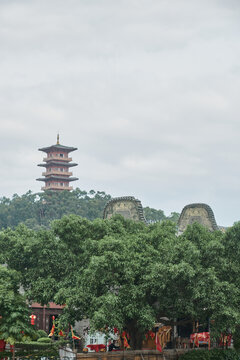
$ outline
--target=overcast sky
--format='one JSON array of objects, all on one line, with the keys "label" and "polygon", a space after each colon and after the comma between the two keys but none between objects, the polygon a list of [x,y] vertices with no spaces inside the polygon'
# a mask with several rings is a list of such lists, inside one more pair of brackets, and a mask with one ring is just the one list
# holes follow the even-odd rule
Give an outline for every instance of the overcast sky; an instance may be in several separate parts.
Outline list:
[{"label": "overcast sky", "polygon": [[21,195],[29,190],[39,192],[43,183],[35,180],[44,170],[36,165],[42,162],[43,154],[37,149],[56,143],[56,136],[60,131],[60,144],[79,148],[71,156],[79,165],[73,169],[73,175],[80,179],[72,184],[83,190],[93,189],[109,193],[113,196],[135,196],[146,206],[164,210],[167,215],[174,211],[180,212],[186,204],[200,202],[209,204],[214,212],[218,224],[228,226],[240,219],[240,117],[240,0],[21,0],[0,0],[0,153],[1,175],[0,197],[5,196],[10,197],[15,193]]}]

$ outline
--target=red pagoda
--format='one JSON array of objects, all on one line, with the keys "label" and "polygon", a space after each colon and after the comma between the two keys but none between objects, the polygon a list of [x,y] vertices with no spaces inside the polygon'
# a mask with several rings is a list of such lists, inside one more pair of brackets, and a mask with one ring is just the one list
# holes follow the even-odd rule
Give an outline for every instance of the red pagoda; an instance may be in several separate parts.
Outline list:
[{"label": "red pagoda", "polygon": [[77,165],[76,163],[72,163],[72,158],[68,157],[68,154],[73,151],[77,150],[77,148],[64,146],[59,143],[59,134],[57,137],[57,145],[52,145],[48,147],[41,148],[38,150],[44,152],[48,155],[42,160],[46,163],[38,164],[38,166],[44,167],[47,169],[41,174],[45,177],[36,179],[36,180],[45,182],[45,186],[40,189],[45,190],[49,190],[58,191],[67,190],[69,191],[73,189],[69,184],[72,181],[78,180],[78,178],[72,177],[72,172],[69,172],[69,168]]}]

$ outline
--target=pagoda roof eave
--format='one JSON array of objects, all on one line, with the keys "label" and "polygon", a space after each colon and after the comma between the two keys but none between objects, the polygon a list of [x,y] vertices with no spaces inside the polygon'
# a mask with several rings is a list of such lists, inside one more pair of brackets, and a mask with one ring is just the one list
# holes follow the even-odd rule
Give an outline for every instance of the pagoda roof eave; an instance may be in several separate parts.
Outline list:
[{"label": "pagoda roof eave", "polygon": [[37,166],[44,167],[49,167],[51,164],[51,166],[53,165],[71,167],[76,166],[79,164],[75,163],[64,162],[60,161],[51,160],[46,163],[42,163],[37,165]]},{"label": "pagoda roof eave", "polygon": [[66,177],[60,176],[56,176],[52,175],[44,178],[38,178],[35,180],[39,181],[43,181],[45,182],[51,180],[60,180],[69,182],[79,180],[78,178],[74,177],[70,177],[64,176]]},{"label": "pagoda roof eave", "polygon": [[58,150],[63,150],[69,152],[71,152],[76,150],[78,149],[74,147],[70,147],[58,144],[54,144],[56,145],[52,145],[48,147],[39,148],[38,150],[41,151],[48,153],[50,151],[55,149]]}]

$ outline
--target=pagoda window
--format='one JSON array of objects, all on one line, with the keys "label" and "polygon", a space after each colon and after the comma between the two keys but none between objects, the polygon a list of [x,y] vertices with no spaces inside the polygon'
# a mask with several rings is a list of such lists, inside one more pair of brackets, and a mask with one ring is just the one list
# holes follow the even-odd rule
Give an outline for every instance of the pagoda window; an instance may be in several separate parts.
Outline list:
[{"label": "pagoda window", "polygon": [[61,153],[60,152],[60,157],[64,158],[63,157],[65,156]]},{"label": "pagoda window", "polygon": [[63,172],[65,170],[62,168],[60,168],[60,171]]}]

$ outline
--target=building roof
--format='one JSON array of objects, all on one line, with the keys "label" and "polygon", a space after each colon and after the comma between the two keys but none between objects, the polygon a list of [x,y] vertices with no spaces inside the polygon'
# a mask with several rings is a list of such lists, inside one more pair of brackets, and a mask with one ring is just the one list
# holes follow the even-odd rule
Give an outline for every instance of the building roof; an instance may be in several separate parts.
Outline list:
[{"label": "building roof", "polygon": [[56,166],[54,165],[58,166],[62,166],[71,167],[79,165],[76,163],[66,162],[54,160],[51,160],[46,163],[37,164],[39,165],[37,166],[45,167]]},{"label": "building roof", "polygon": [[31,304],[31,308],[42,308],[57,309],[62,309],[66,306],[64,305],[60,305],[56,304],[53,302],[49,302],[49,304],[47,305],[42,306],[41,304],[34,302]]},{"label": "building roof", "polygon": [[51,180],[57,180],[70,181],[74,181],[79,179],[75,177],[60,176],[56,175],[51,175],[49,176],[48,176],[44,178],[37,178],[36,180],[40,181],[44,181],[45,182]]},{"label": "building roof", "polygon": [[47,147],[40,148],[37,150],[42,151],[48,153],[48,152],[56,150],[62,150],[66,152],[71,152],[76,150],[78,149],[74,147],[70,147],[59,144],[54,144],[56,145],[52,145]]}]

